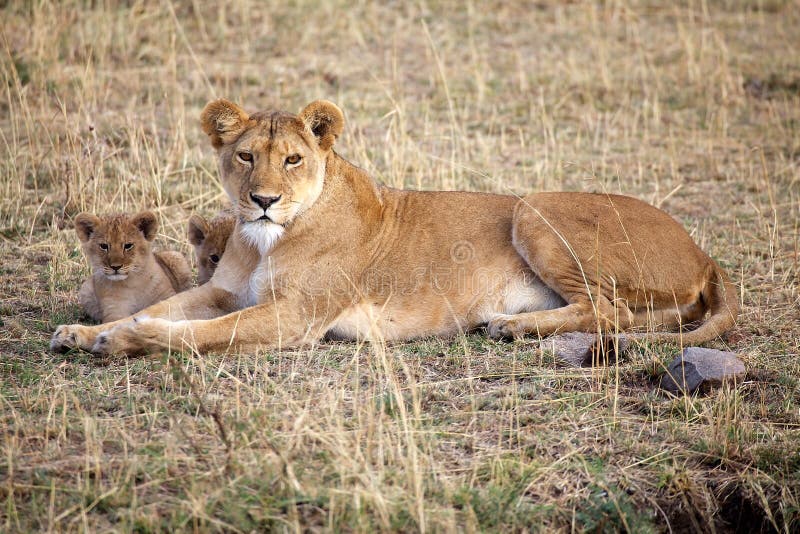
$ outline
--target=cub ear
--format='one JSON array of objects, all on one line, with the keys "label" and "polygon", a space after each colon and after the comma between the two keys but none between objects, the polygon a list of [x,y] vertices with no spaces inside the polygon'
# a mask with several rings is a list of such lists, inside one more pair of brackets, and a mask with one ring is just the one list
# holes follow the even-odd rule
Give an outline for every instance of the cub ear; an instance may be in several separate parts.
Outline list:
[{"label": "cub ear", "polygon": [[204,241],[209,231],[209,227],[207,222],[201,215],[193,214],[190,218],[188,224],[188,236],[190,243],[194,246],[200,246]]},{"label": "cub ear", "polygon": [[298,117],[317,138],[321,149],[326,150],[330,149],[333,145],[337,137],[342,133],[344,126],[344,117],[340,108],[330,101],[322,100],[318,100],[311,103],[302,110]]},{"label": "cub ear", "polygon": [[101,222],[101,220],[96,216],[86,212],[82,212],[75,217],[74,224],[75,230],[81,242],[86,243],[89,239]]},{"label": "cub ear", "polygon": [[225,144],[234,141],[243,131],[250,116],[241,108],[235,104],[225,99],[219,99],[208,103],[205,107],[201,114],[201,124],[204,131],[211,139],[212,144],[215,148],[219,148]]},{"label": "cub ear", "polygon": [[145,211],[137,214],[132,218],[131,222],[143,235],[147,241],[152,241],[156,236],[159,224],[155,214],[149,211]]}]

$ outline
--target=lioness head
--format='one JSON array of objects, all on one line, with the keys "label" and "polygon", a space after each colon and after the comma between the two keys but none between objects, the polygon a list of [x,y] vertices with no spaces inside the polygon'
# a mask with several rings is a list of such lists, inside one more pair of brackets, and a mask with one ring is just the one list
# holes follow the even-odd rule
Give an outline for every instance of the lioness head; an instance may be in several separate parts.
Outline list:
[{"label": "lioness head", "polygon": [[241,223],[241,233],[263,252],[269,248],[295,218],[313,205],[322,191],[327,160],[336,138],[341,134],[344,124],[343,114],[335,104],[325,101],[316,101],[310,104],[297,115],[276,111],[266,111],[249,115],[238,106],[224,99],[210,102],[201,113],[202,126],[218,153],[221,180]]},{"label": "lioness head", "polygon": [[208,221],[200,215],[195,214],[190,217],[188,225],[188,233],[189,241],[193,245],[198,266],[198,284],[201,285],[207,282],[212,276],[225,250],[228,239],[235,226],[235,221],[231,215],[218,215]]},{"label": "lioness head", "polygon": [[144,268],[151,254],[151,241],[155,238],[158,227],[157,217],[151,212],[145,211],[132,216],[125,214],[118,214],[99,217],[89,213],[80,213],[75,219],[75,228],[83,249],[92,269],[93,273],[103,275],[110,280],[117,281],[126,279],[128,275]]}]

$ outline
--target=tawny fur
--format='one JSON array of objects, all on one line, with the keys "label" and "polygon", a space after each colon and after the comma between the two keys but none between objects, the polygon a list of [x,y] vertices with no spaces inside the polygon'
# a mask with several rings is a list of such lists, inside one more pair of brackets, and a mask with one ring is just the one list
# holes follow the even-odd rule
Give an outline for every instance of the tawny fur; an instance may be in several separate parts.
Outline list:
[{"label": "tawny fur", "polygon": [[79,291],[79,300],[86,313],[95,321],[106,322],[124,318],[190,287],[191,273],[188,263],[182,254],[174,251],[152,251],[151,244],[156,235],[159,223],[152,212],[143,212],[135,215],[119,214],[100,217],[87,213],[80,213],[75,220],[75,227],[93,274],[84,282]]},{"label": "tawny fur", "polygon": [[225,251],[226,245],[235,225],[235,214],[230,210],[221,210],[212,218],[208,220],[197,214],[193,214],[189,220],[187,232],[189,240],[193,246],[198,270],[197,284],[202,285],[209,281],[216,270],[217,266]]},{"label": "tawny fur", "polygon": [[432,335],[445,336],[486,325],[492,336],[546,335],[567,331],[612,331],[628,327],[672,328],[710,316],[697,330],[654,334],[655,338],[697,343],[715,338],[733,325],[738,312],[735,291],[718,265],[699,249],[682,227],[664,212],[635,199],[620,196],[573,193],[541,193],[525,197],[461,192],[419,192],[380,187],[364,171],[335,154],[331,147],[344,128],[343,114],[334,104],[320,100],[311,104],[297,116],[272,110],[251,115],[226,100],[211,102],[202,113],[202,125],[217,150],[221,181],[236,211],[237,224],[211,282],[148,308],[133,318],[94,327],[60,326],[51,340],[53,349],[78,347],[98,353],[134,353],[161,348],[190,346],[200,351],[294,346],[315,341],[327,333],[340,338],[400,340]]}]

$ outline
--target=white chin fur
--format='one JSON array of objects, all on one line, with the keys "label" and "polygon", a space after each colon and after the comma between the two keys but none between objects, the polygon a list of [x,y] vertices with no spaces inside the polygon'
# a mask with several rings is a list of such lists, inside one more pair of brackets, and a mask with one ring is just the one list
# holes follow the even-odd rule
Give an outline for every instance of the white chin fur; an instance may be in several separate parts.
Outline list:
[{"label": "white chin fur", "polygon": [[266,221],[255,221],[241,224],[240,231],[241,235],[246,242],[258,249],[261,255],[265,255],[274,245],[283,234],[285,230],[282,226]]},{"label": "white chin fur", "polygon": [[126,274],[109,274],[111,275],[106,275],[106,278],[112,281],[120,281],[124,280],[129,276]]}]

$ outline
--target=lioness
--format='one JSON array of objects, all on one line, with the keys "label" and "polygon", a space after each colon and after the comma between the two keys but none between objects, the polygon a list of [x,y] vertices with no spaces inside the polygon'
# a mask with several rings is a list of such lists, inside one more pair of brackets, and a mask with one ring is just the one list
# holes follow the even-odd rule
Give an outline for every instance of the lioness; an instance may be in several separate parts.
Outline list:
[{"label": "lioness", "polygon": [[95,321],[108,322],[124,318],[190,287],[191,283],[191,272],[184,256],[176,251],[151,251],[151,244],[158,230],[158,220],[152,212],[146,211],[134,215],[118,214],[99,217],[89,213],[81,213],[76,216],[74,225],[85,255],[91,266],[92,274],[79,289],[79,300],[86,313]]},{"label": "lioness", "polygon": [[236,220],[234,214],[226,210],[222,210],[212,218],[208,220],[198,214],[193,214],[189,219],[187,232],[190,243],[193,245],[198,268],[198,274],[197,281],[198,285],[204,284],[210,280],[217,267],[226,247],[228,239],[233,231]]},{"label": "lioness", "polygon": [[572,331],[611,331],[637,326],[678,327],[710,315],[700,327],[686,332],[650,334],[651,338],[696,343],[712,339],[733,325],[738,312],[735,290],[720,267],[697,247],[685,230],[667,214],[637,199],[606,194],[544,193],[523,197],[482,193],[405,191],[377,185],[366,173],[337,154],[332,148],[344,125],[343,112],[333,103],[316,100],[296,115],[274,110],[250,114],[225,99],[208,103],[201,116],[202,125],[217,153],[221,180],[238,216],[236,227],[211,282],[170,298],[130,318],[98,326],[60,325],[50,342],[53,349],[77,347],[97,353],[134,353],[184,344],[200,351],[295,346],[317,340],[327,333],[339,338],[401,340],[426,336],[445,336],[487,325],[491,336],[514,337]]}]

